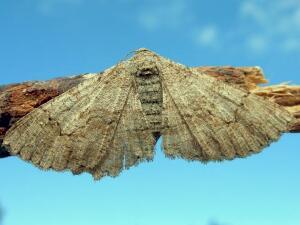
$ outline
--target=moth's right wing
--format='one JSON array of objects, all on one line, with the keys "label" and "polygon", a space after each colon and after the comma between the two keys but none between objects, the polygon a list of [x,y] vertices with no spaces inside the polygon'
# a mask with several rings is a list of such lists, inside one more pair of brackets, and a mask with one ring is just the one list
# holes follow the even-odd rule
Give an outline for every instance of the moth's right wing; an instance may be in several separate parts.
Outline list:
[{"label": "moth's right wing", "polygon": [[190,160],[199,160],[204,162],[211,161],[218,161],[226,159],[233,159],[237,157],[245,157],[254,153],[258,153],[272,142],[277,140],[283,132],[286,132],[294,118],[289,112],[277,105],[254,94],[249,93],[204,74],[196,73],[183,65],[177,64],[165,59],[160,58],[162,67],[163,89],[163,101],[164,105],[163,114],[163,119],[166,125],[164,130],[162,131],[164,151],[166,155],[172,158],[179,157]]},{"label": "moth's right wing", "polygon": [[43,169],[51,168],[55,170],[71,170],[75,175],[84,172],[90,172],[96,180],[106,175],[117,176],[124,169],[143,161],[152,159],[155,141],[151,133],[147,133],[148,126],[132,82],[127,62],[122,62],[103,74],[89,79],[36,109],[21,119],[9,130],[4,139],[4,143],[13,155],[18,155],[23,159]]}]

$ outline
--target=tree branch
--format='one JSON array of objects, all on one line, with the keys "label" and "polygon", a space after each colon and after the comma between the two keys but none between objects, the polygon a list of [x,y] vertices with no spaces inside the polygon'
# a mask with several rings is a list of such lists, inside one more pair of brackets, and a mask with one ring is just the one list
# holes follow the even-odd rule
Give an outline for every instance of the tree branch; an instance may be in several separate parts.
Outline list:
[{"label": "tree branch", "polygon": [[[47,81],[34,81],[8,85],[0,87],[0,158],[8,157],[10,155],[5,148],[1,145],[6,132],[15,122],[37,107],[77,85],[84,80],[93,76],[101,75],[101,73],[90,73],[71,77],[63,78],[58,78]],[[290,86],[285,84],[272,86],[260,87],[257,85],[267,83],[267,82],[262,71],[259,67],[195,67],[193,70],[206,73],[207,74],[221,80],[264,97],[284,107],[294,115],[297,119],[296,123],[291,127],[290,132],[300,132],[300,86]]]}]

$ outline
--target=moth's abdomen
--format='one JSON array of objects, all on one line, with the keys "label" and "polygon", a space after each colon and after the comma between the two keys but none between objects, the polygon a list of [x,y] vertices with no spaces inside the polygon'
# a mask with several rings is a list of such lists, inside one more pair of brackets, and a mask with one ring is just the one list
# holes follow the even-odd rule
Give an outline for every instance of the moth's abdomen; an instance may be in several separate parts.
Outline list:
[{"label": "moth's abdomen", "polygon": [[153,132],[158,132],[161,130],[162,118],[162,107],[163,103],[162,92],[162,87],[160,78],[157,70],[151,69],[146,69],[139,72],[134,79],[136,79],[137,89],[139,97],[144,113],[149,124],[150,128]]}]

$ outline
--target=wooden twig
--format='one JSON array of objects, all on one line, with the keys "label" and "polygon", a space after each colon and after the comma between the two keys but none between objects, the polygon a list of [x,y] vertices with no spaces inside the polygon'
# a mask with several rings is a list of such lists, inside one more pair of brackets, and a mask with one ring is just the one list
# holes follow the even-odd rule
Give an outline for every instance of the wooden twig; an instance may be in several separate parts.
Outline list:
[{"label": "wooden twig", "polygon": [[[10,127],[18,120],[42,104],[70,89],[89,77],[100,75],[102,73],[90,73],[71,77],[63,78],[58,78],[47,81],[34,81],[4,86],[0,87],[0,159],[9,156],[9,154],[5,148],[1,146],[5,134]],[[279,85],[273,86],[261,87],[257,86],[267,82],[262,71],[259,67],[228,67],[196,67],[192,70],[203,72],[226,82],[247,90],[275,102],[284,107],[294,115],[297,120],[295,124],[291,127],[290,132],[300,132],[300,86]]]}]

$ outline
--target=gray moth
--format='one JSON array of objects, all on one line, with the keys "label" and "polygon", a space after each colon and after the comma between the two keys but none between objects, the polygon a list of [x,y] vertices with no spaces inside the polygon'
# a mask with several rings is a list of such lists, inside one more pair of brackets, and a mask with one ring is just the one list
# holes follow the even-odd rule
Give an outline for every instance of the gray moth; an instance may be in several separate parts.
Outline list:
[{"label": "gray moth", "polygon": [[291,114],[278,105],[262,98],[187,67],[162,57],[147,49],[138,49],[130,59],[123,61],[108,69],[102,75],[90,77],[75,87],[39,107],[18,121],[7,133],[4,140],[4,145],[9,149],[11,154],[16,155],[42,169],[53,169],[57,171],[70,170],[74,174],[85,172],[91,173],[96,180],[106,176],[116,177],[123,169],[127,169],[144,161],[152,160],[154,155],[154,146],[159,136],[163,139],[162,146],[166,156],[172,158],[182,158],[188,160],[197,160],[203,162],[229,160],[239,157],[245,157],[259,152],[272,142],[277,140],[288,129],[294,118]]}]

